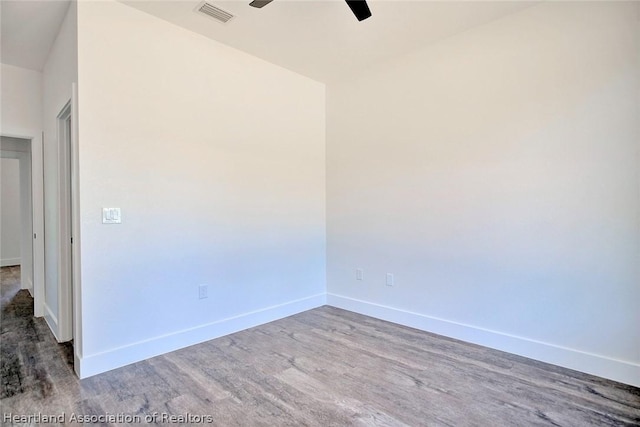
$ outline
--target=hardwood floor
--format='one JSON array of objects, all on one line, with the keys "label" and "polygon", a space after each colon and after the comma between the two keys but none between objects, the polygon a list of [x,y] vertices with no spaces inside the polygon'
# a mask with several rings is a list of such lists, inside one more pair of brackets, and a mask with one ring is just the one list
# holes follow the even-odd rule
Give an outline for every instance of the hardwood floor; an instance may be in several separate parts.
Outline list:
[{"label": "hardwood floor", "polygon": [[95,419],[101,426],[143,423],[162,424],[173,420],[182,425],[208,424],[222,426],[364,426],[640,426],[640,389],[520,357],[438,336],[327,306],[141,362],[80,381],[73,375],[70,345],[57,345],[42,319],[32,317],[32,301],[26,291],[19,291],[19,270],[3,267],[2,272],[1,421],[5,425],[35,425],[34,419],[7,418],[7,413],[15,416],[39,414],[65,416],[52,424],[70,424],[81,416],[110,415],[113,419]]}]

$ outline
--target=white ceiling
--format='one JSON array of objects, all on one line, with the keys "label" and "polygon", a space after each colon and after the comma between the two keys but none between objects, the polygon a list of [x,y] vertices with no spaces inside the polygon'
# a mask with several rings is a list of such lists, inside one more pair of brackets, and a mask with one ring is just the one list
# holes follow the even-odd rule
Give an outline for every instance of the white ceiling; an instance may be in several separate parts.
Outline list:
[{"label": "white ceiling", "polygon": [[51,48],[69,6],[71,0],[23,0],[19,1],[9,0],[0,0],[0,33],[1,43],[0,58],[3,63],[33,70],[42,71]]},{"label": "white ceiling", "polygon": [[[190,0],[119,0],[130,6],[319,81],[326,82],[349,75],[377,62],[384,61],[531,6],[537,2],[521,1],[474,1],[368,0],[373,17],[361,22],[357,21],[343,0],[276,0],[261,9],[249,7],[250,0],[208,0],[213,4],[235,15],[229,23],[221,24],[208,17],[194,12],[200,1]],[[2,47],[1,62],[31,69],[42,70],[50,49],[69,5],[70,0],[1,0]]]},{"label": "white ceiling", "polygon": [[225,25],[194,12],[200,1],[189,0],[167,1],[119,0],[128,5],[241,50],[319,81],[326,82],[357,72],[367,66],[419,48],[428,44],[532,6],[535,2],[511,1],[442,1],[368,0],[373,17],[359,23],[343,0],[276,0],[261,9],[249,7],[250,0],[207,0],[211,3],[237,16]]}]

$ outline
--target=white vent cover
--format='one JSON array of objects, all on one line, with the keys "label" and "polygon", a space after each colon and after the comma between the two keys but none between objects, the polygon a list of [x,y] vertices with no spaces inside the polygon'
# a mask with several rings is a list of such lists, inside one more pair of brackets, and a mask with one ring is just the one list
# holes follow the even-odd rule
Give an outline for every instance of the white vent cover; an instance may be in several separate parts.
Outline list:
[{"label": "white vent cover", "polygon": [[221,23],[226,23],[231,20],[235,16],[230,13],[212,4],[205,1],[205,2],[199,4],[195,11],[201,13],[210,17]]}]

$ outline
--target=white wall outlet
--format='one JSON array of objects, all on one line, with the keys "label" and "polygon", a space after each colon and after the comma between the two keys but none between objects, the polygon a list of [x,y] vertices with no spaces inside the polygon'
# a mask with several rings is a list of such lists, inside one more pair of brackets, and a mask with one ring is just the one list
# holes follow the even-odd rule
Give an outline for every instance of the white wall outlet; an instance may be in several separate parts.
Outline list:
[{"label": "white wall outlet", "polygon": [[358,268],[357,270],[356,268],[356,280],[362,281],[363,279],[363,269]]},{"label": "white wall outlet", "polygon": [[204,284],[200,284],[198,287],[198,293],[199,299],[204,299],[208,297],[208,285]]},{"label": "white wall outlet", "polygon": [[386,285],[389,286],[394,286],[394,275],[391,273],[387,273],[386,276]]},{"label": "white wall outlet", "polygon": [[102,215],[102,224],[117,224],[121,223],[121,208],[103,208]]}]

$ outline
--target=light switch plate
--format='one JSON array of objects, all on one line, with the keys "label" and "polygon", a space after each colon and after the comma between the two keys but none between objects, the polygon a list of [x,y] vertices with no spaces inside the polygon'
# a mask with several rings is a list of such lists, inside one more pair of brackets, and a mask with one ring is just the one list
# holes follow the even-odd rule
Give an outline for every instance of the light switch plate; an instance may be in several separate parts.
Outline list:
[{"label": "light switch plate", "polygon": [[120,208],[103,208],[102,217],[102,224],[117,224],[121,223],[121,212]]}]

